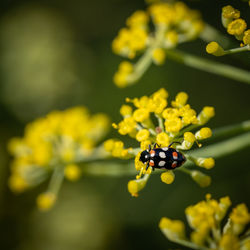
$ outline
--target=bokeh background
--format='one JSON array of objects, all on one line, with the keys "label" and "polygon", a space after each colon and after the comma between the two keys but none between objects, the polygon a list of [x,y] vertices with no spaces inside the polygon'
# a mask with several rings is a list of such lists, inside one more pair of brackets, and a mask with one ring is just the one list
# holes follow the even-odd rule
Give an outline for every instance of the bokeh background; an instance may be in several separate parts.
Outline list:
[{"label": "bokeh background", "polygon": [[[122,58],[113,54],[111,50],[111,42],[120,28],[124,26],[125,20],[134,10],[146,8],[145,2],[141,0],[73,0],[69,1],[63,0],[1,0],[0,5],[0,160],[0,249],[6,250],[13,249],[22,250],[111,249],[183,249],[185,248],[169,242],[161,233],[158,227],[158,222],[163,215],[175,219],[184,219],[184,210],[188,205],[193,204],[204,198],[205,194],[209,192],[216,198],[227,195],[231,197],[233,204],[244,202],[250,207],[250,153],[249,148],[216,161],[216,167],[210,171],[213,181],[211,187],[204,189],[199,188],[193,181],[182,173],[177,173],[176,181],[169,186],[161,182],[159,174],[152,176],[147,186],[138,198],[132,198],[127,191],[127,183],[130,177],[112,178],[97,178],[85,176],[77,183],[64,182],[58,201],[52,211],[45,213],[38,212],[35,203],[35,197],[45,188],[46,184],[20,195],[11,194],[7,186],[7,179],[9,175],[9,156],[6,149],[7,140],[14,136],[22,136],[25,124],[55,109],[62,109],[77,105],[85,105],[93,112],[106,112],[114,122],[120,121],[119,108],[126,98],[147,95],[162,87],[166,88],[172,97],[179,91],[186,91],[190,96],[190,103],[197,111],[207,104],[216,107],[216,115],[208,125],[214,128],[243,121],[250,118],[250,89],[249,85],[193,69],[169,60],[162,66],[152,66],[135,86],[120,90],[112,82],[112,76]],[[240,1],[192,0],[185,2],[191,7],[201,11],[205,21],[214,26],[227,36],[233,47],[239,44],[225,33],[220,21],[221,7],[230,4],[242,11],[242,16],[250,23],[248,4]],[[249,70],[249,53],[244,53],[234,56],[215,58],[205,54],[205,44],[201,39],[178,46],[181,50]],[[111,136],[117,135],[112,131]]]}]

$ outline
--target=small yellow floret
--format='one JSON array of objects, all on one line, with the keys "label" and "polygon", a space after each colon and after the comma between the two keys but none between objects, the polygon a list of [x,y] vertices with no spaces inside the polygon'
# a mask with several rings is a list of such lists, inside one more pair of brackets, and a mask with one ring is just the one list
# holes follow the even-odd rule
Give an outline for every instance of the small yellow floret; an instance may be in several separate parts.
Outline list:
[{"label": "small yellow floret", "polygon": [[198,166],[208,169],[210,169],[214,167],[215,163],[215,162],[213,158],[198,158],[196,162]]},{"label": "small yellow floret", "polygon": [[249,29],[244,32],[243,41],[245,45],[250,45],[250,29]]},{"label": "small yellow floret", "polygon": [[209,121],[215,114],[215,112],[214,107],[209,106],[205,106],[202,110],[200,114],[198,116],[198,124],[202,125]]},{"label": "small yellow floret", "polygon": [[148,149],[149,148],[149,144],[150,145],[153,143],[149,140],[144,140],[146,141],[142,141],[140,144],[141,149],[144,150]]},{"label": "small yellow floret", "polygon": [[243,204],[240,204],[236,207],[235,207],[230,215],[230,217],[233,223],[237,224],[241,224],[245,225],[249,223],[250,221],[250,215],[248,211],[248,209],[246,205],[242,203]]},{"label": "small yellow floret", "polygon": [[[142,163],[142,161],[140,161],[141,152],[140,152],[136,155],[135,160],[135,167],[137,171],[141,171],[141,169],[145,169],[146,168],[145,164]],[[147,146],[148,148],[148,145]]]},{"label": "small yellow floret", "polygon": [[175,117],[175,118],[170,119],[166,120],[164,124],[165,126],[166,131],[168,132],[175,133],[180,131],[182,127],[182,122],[180,118]]},{"label": "small yellow floret", "polygon": [[231,19],[236,19],[240,17],[240,11],[236,9],[229,5],[228,6],[224,6],[222,9],[222,15],[224,18]]},{"label": "small yellow floret", "polygon": [[146,12],[141,10],[139,10],[135,12],[127,19],[126,23],[127,25],[132,27],[133,26],[145,26],[149,20],[149,18]]},{"label": "small yellow floret", "polygon": [[161,174],[161,178],[162,182],[167,183],[165,184],[170,184],[174,181],[175,177],[174,173],[172,172],[174,171],[169,170],[171,171],[167,171]]},{"label": "small yellow floret", "polygon": [[169,44],[173,46],[177,44],[178,42],[178,33],[174,30],[170,30],[172,31],[167,32],[165,36],[167,44],[169,43]]},{"label": "small yellow floret", "polygon": [[240,249],[240,245],[238,237],[232,234],[227,233],[229,234],[224,234],[221,239],[219,243],[220,250],[238,250]]},{"label": "small yellow floret", "polygon": [[174,102],[173,100],[172,103],[171,103],[173,107],[180,108],[184,106],[185,106],[186,103],[188,99],[188,94],[184,92],[179,92],[176,97]]},{"label": "small yellow floret", "polygon": [[128,77],[133,71],[133,64],[127,61],[123,61],[119,64],[118,69],[118,70],[115,74],[113,78],[114,82],[117,86],[123,88],[121,87],[126,87],[128,84]]},{"label": "small yellow floret", "polygon": [[166,119],[170,119],[174,117],[178,117],[180,114],[178,109],[176,108],[166,108],[162,113],[163,118]]},{"label": "small yellow floret", "polygon": [[12,174],[9,179],[8,182],[9,187],[13,192],[20,193],[26,190],[29,186],[27,182],[28,181],[25,181],[22,177],[17,174]]},{"label": "small yellow floret", "polygon": [[162,132],[158,134],[157,133],[156,139],[156,143],[162,147],[167,146],[168,146],[170,142],[170,138],[169,138],[168,134],[164,133],[166,132]]},{"label": "small yellow floret", "polygon": [[163,64],[165,60],[166,54],[164,50],[165,49],[159,48],[155,49],[154,48],[152,55],[153,60],[155,64],[159,65]]},{"label": "small yellow floret", "polygon": [[133,114],[133,116],[134,120],[138,122],[142,122],[148,119],[149,117],[149,111],[147,109],[143,108],[138,108],[140,109],[135,110]]},{"label": "small yellow floret", "polygon": [[194,143],[196,138],[195,139],[195,135],[191,132],[185,132],[184,135],[184,140],[191,143]]},{"label": "small yellow floret", "polygon": [[149,138],[150,134],[149,130],[145,129],[141,129],[136,135],[136,140],[140,142],[143,141],[147,140]]},{"label": "small yellow floret", "polygon": [[214,42],[210,42],[206,47],[206,50],[208,54],[211,54],[215,56],[221,56],[225,54],[225,52],[223,48],[216,42],[212,41]]},{"label": "small yellow floret", "polygon": [[206,175],[199,171],[192,171],[191,178],[192,176],[192,179],[202,187],[206,187],[210,185],[211,183],[211,177]]},{"label": "small yellow floret", "polygon": [[245,21],[246,20],[244,20],[240,18],[238,19],[237,19],[233,21],[229,24],[227,28],[227,32],[232,35],[236,35],[238,36],[242,34],[243,34],[243,33],[247,27],[247,25]]},{"label": "small yellow floret", "polygon": [[195,133],[195,137],[197,140],[201,140],[206,139],[212,136],[212,130],[210,128],[206,127],[205,127],[201,129]]},{"label": "small yellow floret", "polygon": [[46,192],[48,193],[43,193],[38,196],[37,199],[37,205],[39,210],[42,211],[47,211],[51,209],[55,203],[56,199],[56,198],[55,194],[54,194],[50,192]]},{"label": "small yellow floret", "polygon": [[181,239],[185,238],[185,227],[183,222],[179,220],[172,220],[168,218],[164,217],[160,219],[159,227],[163,232],[166,236],[167,237],[171,240]]},{"label": "small yellow floret", "polygon": [[112,151],[114,147],[115,141],[114,139],[110,139],[106,140],[103,144],[104,148],[107,152],[111,152]]},{"label": "small yellow floret", "polygon": [[81,170],[78,165],[74,164],[70,164],[65,167],[64,174],[67,179],[71,181],[75,181],[79,179],[81,175]]},{"label": "small yellow floret", "polygon": [[132,107],[128,105],[122,105],[120,109],[120,114],[124,117],[133,115],[132,114]]}]

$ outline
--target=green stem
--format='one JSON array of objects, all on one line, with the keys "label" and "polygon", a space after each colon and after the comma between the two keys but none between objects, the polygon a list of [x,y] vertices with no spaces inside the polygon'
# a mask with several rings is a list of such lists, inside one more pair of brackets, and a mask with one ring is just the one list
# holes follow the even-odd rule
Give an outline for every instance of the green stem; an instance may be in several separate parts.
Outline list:
[{"label": "green stem", "polygon": [[133,160],[131,163],[131,161],[125,164],[124,164],[113,162],[90,163],[89,163],[83,166],[82,171],[83,175],[100,176],[104,177],[106,176],[111,177],[115,177],[128,176],[135,175],[137,174],[137,170],[136,172]]},{"label": "green stem", "polygon": [[55,168],[51,178],[50,181],[48,189],[48,192],[50,192],[56,195],[56,197],[58,193],[62,184],[64,177],[64,167],[63,167],[59,165]]},{"label": "green stem", "polygon": [[247,71],[228,65],[227,65],[213,61],[189,54],[187,53],[172,49],[173,50],[167,50],[166,53],[167,57],[168,57],[178,62],[197,69],[222,76],[239,81],[250,84],[250,73]]},{"label": "green stem", "polygon": [[153,39],[150,46],[149,47],[143,55],[134,66],[134,70],[133,72],[128,78],[129,85],[135,84],[134,83],[138,80],[139,80],[152,63],[152,56],[153,50],[161,45],[163,38],[164,40],[164,35],[166,31],[166,26],[159,26],[156,32],[156,34],[155,38],[151,38]]},{"label": "green stem", "polygon": [[204,41],[207,42],[216,41],[224,47],[228,47],[230,43],[230,40],[223,34],[215,28],[212,26],[208,24],[205,24],[205,27],[203,31],[200,35],[199,37]]},{"label": "green stem", "polygon": [[219,137],[228,136],[230,136],[241,133],[241,132],[245,132],[250,131],[250,120],[248,120],[237,124],[225,126],[226,127],[218,128],[213,130],[213,136],[210,138],[208,139],[215,139]]},{"label": "green stem", "polygon": [[250,146],[250,132],[248,132],[243,134],[226,140],[222,142],[219,142],[215,144],[207,146],[206,147],[195,150],[189,151],[189,155],[197,157],[210,157],[217,158],[225,156],[236,152],[241,150],[242,149]]},{"label": "green stem", "polygon": [[242,47],[236,48],[235,48],[223,51],[226,53],[224,54],[232,54],[241,52],[246,51],[250,51],[250,45],[247,45]]},{"label": "green stem", "polygon": [[[205,250],[209,250],[209,248],[203,246],[199,246],[189,241],[181,239],[175,238],[177,239],[172,239],[170,240],[176,243],[187,247],[192,249]],[[165,235],[164,230],[162,230],[162,231],[167,238],[168,238],[166,234]]]}]

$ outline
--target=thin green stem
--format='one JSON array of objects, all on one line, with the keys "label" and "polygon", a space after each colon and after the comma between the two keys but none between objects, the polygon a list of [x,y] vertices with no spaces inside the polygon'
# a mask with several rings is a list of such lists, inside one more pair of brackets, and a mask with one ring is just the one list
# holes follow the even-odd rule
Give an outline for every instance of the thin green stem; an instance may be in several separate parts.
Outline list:
[{"label": "thin green stem", "polygon": [[135,83],[138,79],[140,79],[147,69],[148,69],[152,62],[152,54],[154,49],[160,46],[164,38],[164,35],[166,31],[166,26],[159,26],[155,34],[156,34],[155,38],[152,38],[151,44],[143,55],[136,64],[135,64],[133,73],[130,75],[129,75],[128,79],[129,85],[131,85]]},{"label": "thin green stem", "polygon": [[250,72],[235,67],[228,65],[227,65],[206,59],[183,52],[177,50],[171,49],[173,50],[167,50],[166,53],[167,57],[168,57],[178,62],[197,69],[222,76],[239,81],[250,84]]},{"label": "thin green stem", "polygon": [[100,176],[104,177],[106,176],[111,177],[115,177],[128,176],[135,175],[137,174],[137,170],[136,172],[133,160],[131,163],[131,161],[125,164],[114,162],[110,162],[112,161],[108,162],[100,162],[84,164],[82,167],[82,171],[83,175]]},{"label": "thin green stem", "polygon": [[250,45],[246,45],[246,46],[235,48],[223,51],[226,53],[224,54],[232,54],[246,51],[250,51]]},{"label": "thin green stem", "polygon": [[[182,239],[174,238],[176,239],[171,239],[171,241],[176,243],[187,247],[192,249],[205,250],[209,250],[209,248],[203,246],[199,246],[189,241]],[[168,238],[166,234],[165,235],[164,230],[162,230],[162,231],[166,237],[167,238]]]},{"label": "thin green stem", "polygon": [[224,47],[228,47],[230,44],[230,40],[223,34],[215,28],[212,26],[208,24],[205,24],[205,27],[203,31],[200,35],[199,37],[204,41],[207,42],[216,41]]},{"label": "thin green stem", "polygon": [[239,133],[244,132],[250,131],[250,120],[248,120],[237,124],[229,125],[224,127],[218,128],[213,130],[213,136],[210,138],[208,139],[215,139],[219,137],[227,136],[231,136]]},{"label": "thin green stem", "polygon": [[189,155],[197,157],[210,157],[217,158],[232,154],[245,148],[250,146],[250,131],[246,133],[242,134],[218,143],[211,145],[195,150],[189,151]]},{"label": "thin green stem", "polygon": [[63,167],[59,165],[54,169],[54,171],[50,180],[49,187],[48,186],[48,191],[56,195],[57,195],[59,191],[63,181],[64,177],[64,167]]}]

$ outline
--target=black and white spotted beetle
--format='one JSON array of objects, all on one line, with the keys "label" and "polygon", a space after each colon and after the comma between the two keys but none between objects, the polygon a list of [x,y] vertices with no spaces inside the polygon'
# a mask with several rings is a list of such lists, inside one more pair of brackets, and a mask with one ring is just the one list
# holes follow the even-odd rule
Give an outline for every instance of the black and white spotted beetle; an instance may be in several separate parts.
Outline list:
[{"label": "black and white spotted beetle", "polygon": [[148,149],[143,151],[140,156],[140,161],[147,165],[146,170],[151,166],[153,170],[156,168],[163,169],[167,169],[171,170],[181,166],[186,160],[185,156],[184,155],[173,148],[170,146],[174,143],[179,143],[177,142],[172,142],[168,147],[158,148],[157,149],[155,145],[160,146],[156,144],[155,143],[152,150],[150,144]]}]

